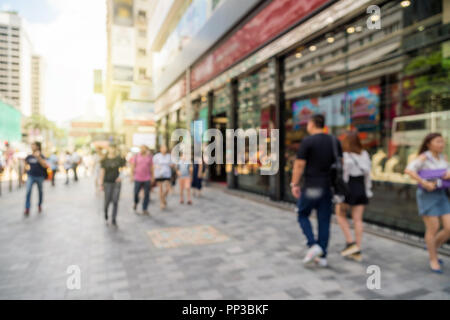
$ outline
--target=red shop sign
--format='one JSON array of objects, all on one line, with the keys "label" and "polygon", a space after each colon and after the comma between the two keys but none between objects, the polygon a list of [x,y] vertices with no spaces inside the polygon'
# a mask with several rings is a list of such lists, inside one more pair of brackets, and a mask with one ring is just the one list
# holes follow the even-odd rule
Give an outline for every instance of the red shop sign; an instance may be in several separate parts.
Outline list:
[{"label": "red shop sign", "polygon": [[274,0],[266,7],[208,56],[194,66],[191,73],[191,86],[194,90],[235,63],[284,31],[313,11],[329,1],[327,0]]}]

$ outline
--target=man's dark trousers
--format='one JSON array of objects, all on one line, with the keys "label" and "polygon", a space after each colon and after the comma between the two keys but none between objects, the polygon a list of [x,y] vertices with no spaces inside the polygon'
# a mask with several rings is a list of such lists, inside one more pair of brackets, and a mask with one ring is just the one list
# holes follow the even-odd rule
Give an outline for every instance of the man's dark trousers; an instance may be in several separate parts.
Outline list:
[{"label": "man's dark trousers", "polygon": [[[330,223],[333,205],[332,204],[332,193],[330,188],[304,188],[298,201],[298,220],[301,228],[307,239],[307,244],[310,248],[313,244],[318,244],[324,252],[323,257],[326,257],[330,230]],[[318,227],[318,239],[316,241],[309,218],[310,214],[313,209],[316,209],[317,213]]]},{"label": "man's dark trousers", "polygon": [[136,205],[139,203],[139,193],[142,188],[144,189],[144,193],[143,210],[146,211],[148,207],[150,200],[150,194],[151,182],[149,181],[135,181],[134,190],[134,201]]}]

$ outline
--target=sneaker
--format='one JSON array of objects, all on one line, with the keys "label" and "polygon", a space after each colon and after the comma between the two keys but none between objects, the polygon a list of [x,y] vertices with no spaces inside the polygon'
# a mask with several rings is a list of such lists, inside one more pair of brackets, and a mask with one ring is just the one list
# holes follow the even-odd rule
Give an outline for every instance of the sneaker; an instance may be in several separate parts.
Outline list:
[{"label": "sneaker", "polygon": [[113,220],[112,223],[113,228],[114,227],[118,227],[117,224],[116,220]]},{"label": "sneaker", "polygon": [[318,257],[314,259],[314,261],[317,266],[325,268],[329,266],[328,265],[327,258],[323,257]]},{"label": "sneaker", "polygon": [[340,251],[341,255],[343,255],[341,254],[351,246],[355,244],[355,242],[350,242],[352,243],[346,243],[346,244],[345,248]]},{"label": "sneaker", "polygon": [[25,209],[24,214],[25,217],[28,217],[30,212],[30,210],[29,209]]},{"label": "sneaker", "polygon": [[137,206],[136,202],[133,206],[133,210],[136,211],[137,210]]},{"label": "sneaker", "polygon": [[361,251],[359,251],[357,252],[352,254],[347,257],[358,262],[362,262],[362,255]]},{"label": "sneaker", "polygon": [[355,244],[357,243],[351,243],[350,245],[349,243],[345,249],[341,251],[341,255],[344,257],[349,256],[360,251],[359,247]]},{"label": "sneaker", "polygon": [[149,211],[145,210],[143,211],[143,215],[149,215]]},{"label": "sneaker", "polygon": [[40,206],[38,206],[38,212],[41,213],[42,213],[42,207]]},{"label": "sneaker", "polygon": [[304,264],[308,264],[312,262],[315,258],[320,256],[323,254],[323,250],[322,249],[319,245],[316,244],[309,248],[309,249],[303,261]]}]

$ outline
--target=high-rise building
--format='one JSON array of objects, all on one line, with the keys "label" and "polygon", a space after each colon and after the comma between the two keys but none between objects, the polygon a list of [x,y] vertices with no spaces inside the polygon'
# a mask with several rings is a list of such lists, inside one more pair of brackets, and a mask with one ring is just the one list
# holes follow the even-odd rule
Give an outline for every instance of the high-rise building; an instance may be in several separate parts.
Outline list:
[{"label": "high-rise building", "polygon": [[31,115],[31,82],[32,46],[29,38],[26,32],[21,18],[16,12],[0,11],[0,95],[4,101],[12,105],[18,109],[26,116]]},{"label": "high-rise building", "polygon": [[122,137],[122,141],[129,146],[133,145],[134,135],[148,134],[151,141],[152,130],[154,130],[153,109],[152,56],[148,47],[148,19],[154,7],[154,2],[146,0],[107,0],[107,39],[108,47],[105,95],[109,112],[106,125],[110,132],[117,137]]},{"label": "high-rise building", "polygon": [[43,74],[44,70],[43,58],[37,55],[33,55],[32,58],[32,107],[31,112],[32,110],[32,115],[43,115],[44,111],[43,96]]}]

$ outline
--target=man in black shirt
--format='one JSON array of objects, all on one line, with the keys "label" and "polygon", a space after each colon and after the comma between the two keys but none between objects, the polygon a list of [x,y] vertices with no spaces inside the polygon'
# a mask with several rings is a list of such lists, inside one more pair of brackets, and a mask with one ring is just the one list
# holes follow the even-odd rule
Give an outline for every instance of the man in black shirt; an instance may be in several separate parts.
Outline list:
[{"label": "man in black shirt", "polygon": [[[336,161],[332,143],[336,143],[336,147],[339,157],[342,157],[342,149],[338,140],[324,132],[325,119],[323,115],[315,115],[308,121],[307,130],[310,135],[303,140],[297,154],[297,160],[295,160],[291,185],[291,190],[294,197],[298,198],[298,221],[307,239],[307,244],[309,249],[303,261],[306,265],[311,262],[315,262],[322,266],[326,266],[327,262],[326,258],[332,209],[331,168]],[[318,222],[318,238],[316,241],[309,219],[309,215],[314,208],[317,212]],[[304,183],[301,191],[299,183],[303,175]]]},{"label": "man in black shirt", "polygon": [[32,154],[28,155],[25,160],[27,171],[26,197],[25,213],[24,211],[25,217],[29,216],[31,204],[31,193],[33,185],[37,183],[39,196],[38,211],[40,213],[42,212],[43,192],[43,183],[46,177],[46,172],[48,165],[45,158],[41,152],[41,142],[35,142],[31,144]]},{"label": "man in black shirt", "polygon": [[113,203],[113,211],[112,222],[113,226],[117,226],[116,219],[117,218],[118,202],[120,197],[121,183],[122,178],[120,174],[120,169],[126,165],[126,160],[118,155],[115,146],[111,145],[108,150],[108,154],[101,162],[100,182],[102,190],[104,190],[105,194],[105,203],[104,207],[105,219],[108,223],[108,209],[111,202]]}]

